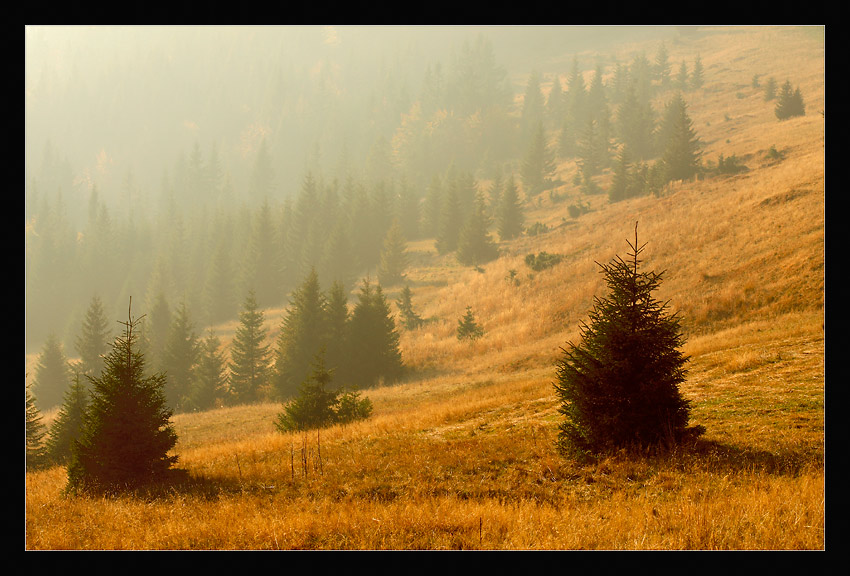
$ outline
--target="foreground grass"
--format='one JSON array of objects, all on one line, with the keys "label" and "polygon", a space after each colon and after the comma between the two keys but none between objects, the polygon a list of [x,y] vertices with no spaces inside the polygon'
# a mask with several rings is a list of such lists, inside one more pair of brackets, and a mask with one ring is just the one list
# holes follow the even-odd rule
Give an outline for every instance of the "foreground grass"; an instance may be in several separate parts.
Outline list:
[{"label": "foreground grass", "polygon": [[[736,350],[712,351],[712,338],[697,339],[691,346],[701,354],[693,360],[685,395],[694,401],[693,421],[709,429],[699,442],[660,454],[623,453],[595,461],[581,462],[561,457],[554,448],[558,416],[549,373],[542,369],[521,378],[503,375],[461,386],[450,378],[436,378],[370,391],[376,415],[369,421],[302,435],[284,435],[273,432],[274,404],[223,410],[205,422],[190,415],[177,417],[180,463],[194,480],[155,497],[65,498],[60,494],[66,478],[62,467],[27,476],[27,549],[820,549],[824,548],[823,373],[821,362],[804,360],[824,356],[816,317],[785,319],[772,325],[777,332],[790,322],[811,328],[756,358]],[[756,344],[771,328],[756,324],[739,330],[739,339]]]}]

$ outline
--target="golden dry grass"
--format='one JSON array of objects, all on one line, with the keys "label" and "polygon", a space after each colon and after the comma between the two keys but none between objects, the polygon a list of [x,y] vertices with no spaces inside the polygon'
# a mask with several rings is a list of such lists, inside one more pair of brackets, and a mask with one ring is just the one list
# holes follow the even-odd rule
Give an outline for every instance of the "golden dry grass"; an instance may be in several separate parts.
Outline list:
[{"label": "golden dry grass", "polygon": [[[61,493],[66,477],[62,468],[26,474],[26,549],[46,549],[823,549],[825,545],[824,401],[824,230],[825,226],[823,38],[810,29],[756,28],[711,29],[701,36],[668,46],[672,63],[701,54],[709,84],[703,94],[689,99],[689,110],[710,159],[735,153],[751,169],[742,175],[677,185],[661,198],[640,198],[609,206],[601,196],[588,199],[593,210],[574,221],[566,214],[566,204],[543,199],[527,220],[546,222],[554,231],[510,243],[502,257],[476,272],[435,254],[427,241],[414,244],[416,266],[409,275],[419,313],[434,321],[401,337],[402,352],[414,375],[400,384],[365,391],[374,404],[374,416],[366,421],[303,435],[276,433],[273,421],[281,406],[270,403],[175,416],[180,464],[195,479],[190,486],[153,498],[65,498]],[[645,249],[645,268],[667,271],[660,296],[682,315],[690,373],[681,391],[693,402],[692,421],[708,430],[700,441],[665,454],[620,454],[590,463],[564,459],[554,448],[559,416],[551,383],[560,347],[579,337],[578,326],[605,287],[597,265],[625,252],[636,222]],[[749,85],[755,73],[800,85],[807,102],[807,116],[780,123]],[[469,345],[455,339],[456,322],[469,304],[487,332],[481,340]],[[565,255],[561,264],[533,275],[523,262],[526,253],[544,251]],[[767,157],[771,145],[784,153],[781,162]],[[279,325],[279,311],[268,311],[269,328]],[[506,281],[513,269],[518,284]]]}]

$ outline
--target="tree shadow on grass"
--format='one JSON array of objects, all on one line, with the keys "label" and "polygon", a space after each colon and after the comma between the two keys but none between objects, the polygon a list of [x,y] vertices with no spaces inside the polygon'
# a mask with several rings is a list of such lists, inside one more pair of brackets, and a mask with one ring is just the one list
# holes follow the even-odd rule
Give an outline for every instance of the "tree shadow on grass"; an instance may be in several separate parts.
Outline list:
[{"label": "tree shadow on grass", "polygon": [[796,477],[804,472],[823,467],[824,463],[823,452],[804,447],[797,449],[783,449],[772,451],[723,443],[718,441],[700,438],[687,445],[677,447],[675,457],[682,465],[689,465],[713,471],[736,472],[748,471],[780,476]]}]

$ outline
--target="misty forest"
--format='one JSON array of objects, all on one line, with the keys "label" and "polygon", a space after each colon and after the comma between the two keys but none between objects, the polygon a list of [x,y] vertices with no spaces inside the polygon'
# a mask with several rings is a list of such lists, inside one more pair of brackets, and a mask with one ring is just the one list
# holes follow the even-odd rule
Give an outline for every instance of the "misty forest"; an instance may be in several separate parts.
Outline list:
[{"label": "misty forest", "polygon": [[[710,32],[698,27],[438,26],[32,26],[25,29],[25,329],[28,471],[62,466],[64,490],[129,486],[199,465],[179,450],[188,415],[257,408],[272,435],[282,438],[318,430],[351,430],[397,405],[389,389],[476,374],[464,356],[493,354],[493,374],[543,374],[552,412],[529,430],[547,429],[548,446],[575,465],[638,446],[700,445],[726,439],[725,425],[706,416],[687,375],[703,365],[690,340],[755,320],[730,295],[728,313],[708,310],[721,299],[718,260],[699,273],[683,260],[664,260],[673,251],[646,214],[671,208],[690,185],[709,186],[746,175],[755,160],[715,134],[722,117],[708,124],[702,105],[719,90],[698,40]],[[515,356],[501,358],[510,343],[495,320],[515,311],[474,296],[476,283],[491,281],[490,293],[528,290],[552,273],[583,259],[593,287],[567,310],[554,280],[533,294],[550,302],[522,322],[545,326],[536,330],[517,323]],[[790,68],[750,72],[728,98],[756,102],[754,114],[769,114],[772,127],[823,115],[812,107],[809,85]],[[611,214],[633,201],[642,207],[606,225],[611,249],[580,245],[573,254],[541,239],[577,233],[597,214]],[[291,543],[283,547],[378,548],[469,547],[432,536],[432,540]],[[679,266],[711,288],[714,298],[680,298]],[[486,543],[482,511],[474,538],[483,547],[598,547],[594,543]],[[329,474],[335,444],[331,432],[324,433],[320,471]],[[167,538],[158,544],[95,543],[94,547],[188,547]],[[765,145],[759,159],[779,165],[788,151]],[[257,548],[257,542],[209,541],[196,547]],[[758,307],[773,310],[786,299],[760,296]],[[729,133],[748,117],[725,114]],[[243,487],[246,455],[234,458]],[[123,437],[137,439],[133,451],[117,446]],[[655,546],[712,547],[704,541]],[[290,491],[297,475],[286,454]],[[436,304],[447,297],[453,303],[450,314]],[[54,543],[48,547],[86,547],[90,544]]]}]

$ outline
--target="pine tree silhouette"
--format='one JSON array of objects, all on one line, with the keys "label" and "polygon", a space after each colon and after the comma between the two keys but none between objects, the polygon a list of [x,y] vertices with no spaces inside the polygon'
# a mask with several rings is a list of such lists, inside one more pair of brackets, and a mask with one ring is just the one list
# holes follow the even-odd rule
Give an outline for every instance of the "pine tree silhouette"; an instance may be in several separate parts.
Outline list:
[{"label": "pine tree silhouette", "polygon": [[86,412],[81,437],[73,443],[71,460],[68,469],[68,492],[88,491],[107,492],[131,490],[164,482],[178,475],[173,467],[178,457],[169,454],[178,439],[170,420],[172,413],[167,406],[163,391],[165,376],[161,373],[148,376],[145,372],[145,359],[136,346],[138,319],[133,319],[130,313],[122,335],[116,338],[109,353],[105,358],[105,367],[101,376],[92,378],[92,392],[89,406]]}]

